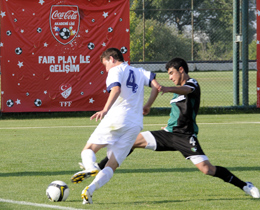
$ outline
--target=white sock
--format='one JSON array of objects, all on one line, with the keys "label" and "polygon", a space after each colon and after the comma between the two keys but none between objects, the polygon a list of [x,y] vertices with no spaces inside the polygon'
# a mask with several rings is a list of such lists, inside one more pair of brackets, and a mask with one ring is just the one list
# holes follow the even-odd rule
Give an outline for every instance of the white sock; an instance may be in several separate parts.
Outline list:
[{"label": "white sock", "polygon": [[104,185],[112,178],[113,174],[114,173],[112,168],[110,167],[105,167],[104,169],[99,172],[93,181],[89,186],[89,191],[91,195],[92,195],[94,191],[100,188]]},{"label": "white sock", "polygon": [[96,161],[96,156],[94,152],[90,149],[85,149],[87,150],[83,150],[81,153],[81,155],[83,166],[84,166],[86,170],[95,168],[94,165],[94,164]]}]

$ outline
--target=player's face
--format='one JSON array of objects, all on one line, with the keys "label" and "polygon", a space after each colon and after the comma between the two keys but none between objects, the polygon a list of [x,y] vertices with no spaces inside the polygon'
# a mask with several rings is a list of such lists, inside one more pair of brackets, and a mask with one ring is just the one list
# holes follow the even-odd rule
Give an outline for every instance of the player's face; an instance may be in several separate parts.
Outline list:
[{"label": "player's face", "polygon": [[181,73],[177,70],[174,68],[172,67],[168,69],[168,71],[169,79],[174,82],[175,85],[181,85]]},{"label": "player's face", "polygon": [[113,67],[114,67],[114,63],[113,63],[112,59],[107,60],[107,59],[104,58],[103,57],[102,62],[105,67],[107,72]]}]

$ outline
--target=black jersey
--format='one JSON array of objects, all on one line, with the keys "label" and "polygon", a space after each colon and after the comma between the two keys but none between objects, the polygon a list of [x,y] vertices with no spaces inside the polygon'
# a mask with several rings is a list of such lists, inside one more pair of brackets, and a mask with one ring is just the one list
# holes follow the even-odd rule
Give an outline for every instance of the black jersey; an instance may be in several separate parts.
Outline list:
[{"label": "black jersey", "polygon": [[168,123],[166,129],[166,130],[170,132],[188,134],[198,134],[198,127],[196,123],[196,118],[200,104],[200,87],[198,83],[195,79],[190,78],[184,85],[190,87],[193,91],[187,95],[181,95],[174,93],[173,96],[172,100],[170,101],[171,107],[170,120],[169,118]]}]

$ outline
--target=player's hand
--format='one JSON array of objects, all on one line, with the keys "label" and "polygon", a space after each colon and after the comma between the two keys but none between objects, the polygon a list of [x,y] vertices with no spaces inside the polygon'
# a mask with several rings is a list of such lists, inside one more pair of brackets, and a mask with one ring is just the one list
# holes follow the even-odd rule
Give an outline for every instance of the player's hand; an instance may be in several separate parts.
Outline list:
[{"label": "player's hand", "polygon": [[162,95],[167,92],[167,87],[161,86],[159,86],[158,91],[163,93],[160,95]]},{"label": "player's hand", "polygon": [[94,120],[92,119],[96,118],[96,121],[101,120],[107,113],[107,112],[103,110],[98,112],[97,112],[90,117],[90,120]]},{"label": "player's hand", "polygon": [[146,106],[144,106],[143,109],[143,115],[145,115],[149,114],[150,110],[150,107]]},{"label": "player's hand", "polygon": [[167,127],[167,125],[163,127],[160,128],[163,130]]}]

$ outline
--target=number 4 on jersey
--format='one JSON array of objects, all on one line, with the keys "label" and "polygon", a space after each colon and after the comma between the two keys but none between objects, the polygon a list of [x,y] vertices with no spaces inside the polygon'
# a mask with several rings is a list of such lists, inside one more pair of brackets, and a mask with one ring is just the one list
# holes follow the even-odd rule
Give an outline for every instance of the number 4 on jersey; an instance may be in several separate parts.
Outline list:
[{"label": "number 4 on jersey", "polygon": [[132,88],[132,92],[135,93],[136,93],[136,92],[138,88],[138,86],[135,82],[135,75],[133,71],[134,70],[129,70],[129,75],[127,80],[126,85],[128,88]]}]

